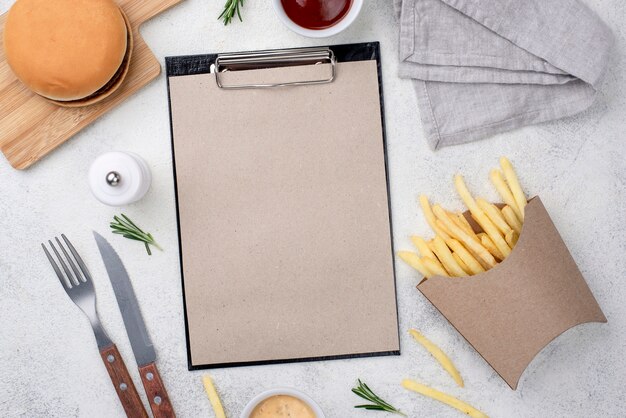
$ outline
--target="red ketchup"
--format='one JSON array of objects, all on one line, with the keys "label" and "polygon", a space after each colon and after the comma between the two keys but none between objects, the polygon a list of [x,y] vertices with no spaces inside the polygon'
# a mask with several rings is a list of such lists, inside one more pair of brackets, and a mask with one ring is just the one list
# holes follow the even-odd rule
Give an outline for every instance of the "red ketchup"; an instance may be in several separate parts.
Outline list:
[{"label": "red ketchup", "polygon": [[353,0],[281,0],[282,5],[288,17],[295,23],[304,28],[316,30],[324,29],[332,26],[342,19],[348,12]]}]

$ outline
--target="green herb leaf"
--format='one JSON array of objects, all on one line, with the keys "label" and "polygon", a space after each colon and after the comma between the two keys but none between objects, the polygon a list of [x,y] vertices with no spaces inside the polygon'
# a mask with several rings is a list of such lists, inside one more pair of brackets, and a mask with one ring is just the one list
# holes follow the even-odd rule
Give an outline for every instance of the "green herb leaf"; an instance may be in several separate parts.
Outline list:
[{"label": "green herb leaf", "polygon": [[244,4],[244,0],[227,0],[225,4],[224,9],[218,18],[223,20],[224,25],[228,25],[232,20],[235,15],[235,13],[241,22],[242,20],[240,9]]},{"label": "green herb leaf", "polygon": [[369,410],[383,411],[393,413],[404,416],[406,415],[379,397],[364,383],[358,378],[358,386],[352,389],[352,392],[358,396],[368,401],[373,402],[370,404],[356,405],[355,408],[359,408]]},{"label": "green herb leaf", "polygon": [[128,239],[143,242],[147,251],[148,255],[153,255],[150,249],[150,245],[162,251],[162,249],[156,242],[150,233],[146,233],[140,228],[129,218],[125,214],[121,214],[122,217],[114,216],[114,221],[110,223],[110,228],[112,229],[112,233],[119,234]]},{"label": "green herb leaf", "polygon": [[376,410],[385,411],[385,410],[382,406],[370,404],[365,404],[363,405],[357,405],[353,407],[356,408],[360,408],[368,410]]}]

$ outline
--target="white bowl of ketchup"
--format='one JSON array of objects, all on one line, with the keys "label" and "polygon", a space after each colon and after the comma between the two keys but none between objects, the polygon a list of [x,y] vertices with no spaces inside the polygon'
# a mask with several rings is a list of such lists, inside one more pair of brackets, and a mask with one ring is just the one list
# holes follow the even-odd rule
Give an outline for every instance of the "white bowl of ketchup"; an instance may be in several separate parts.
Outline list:
[{"label": "white bowl of ketchup", "polygon": [[335,35],[349,27],[356,19],[363,5],[363,0],[273,0],[274,8],[280,20],[291,30],[301,35],[314,38],[321,38]]},{"label": "white bowl of ketchup", "polygon": [[325,415],[317,403],[307,395],[302,392],[292,388],[274,388],[263,392],[251,399],[242,412],[239,418],[286,418],[290,417],[297,418],[325,418]]}]

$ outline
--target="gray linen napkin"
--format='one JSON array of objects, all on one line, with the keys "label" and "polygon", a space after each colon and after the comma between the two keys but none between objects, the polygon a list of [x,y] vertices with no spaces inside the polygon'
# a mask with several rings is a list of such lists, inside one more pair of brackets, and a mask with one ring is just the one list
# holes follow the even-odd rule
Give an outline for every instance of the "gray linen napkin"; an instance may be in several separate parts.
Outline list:
[{"label": "gray linen napkin", "polygon": [[526,125],[564,117],[582,111],[592,104],[606,69],[614,40],[611,30],[584,3],[574,0],[394,0],[394,7],[400,21],[400,77],[413,79],[421,117],[430,145],[435,148],[472,141]]}]

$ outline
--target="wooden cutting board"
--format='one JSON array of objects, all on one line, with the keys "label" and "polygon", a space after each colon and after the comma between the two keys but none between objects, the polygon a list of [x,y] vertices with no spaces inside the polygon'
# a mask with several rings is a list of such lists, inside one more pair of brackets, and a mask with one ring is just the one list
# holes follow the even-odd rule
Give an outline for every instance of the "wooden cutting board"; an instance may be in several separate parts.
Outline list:
[{"label": "wooden cutting board", "polygon": [[[143,40],[139,32],[140,25],[151,18],[183,0],[117,0],[129,19],[134,37],[134,47],[128,75],[120,88],[104,101],[90,106],[78,108],[65,108],[54,105],[30,91],[15,77],[7,63],[4,51],[0,46],[0,149],[12,166],[17,169],[24,169],[32,165],[102,115],[120,103],[159,75],[161,70],[159,62]],[[0,37],[1,39],[6,14],[0,16]]]}]

